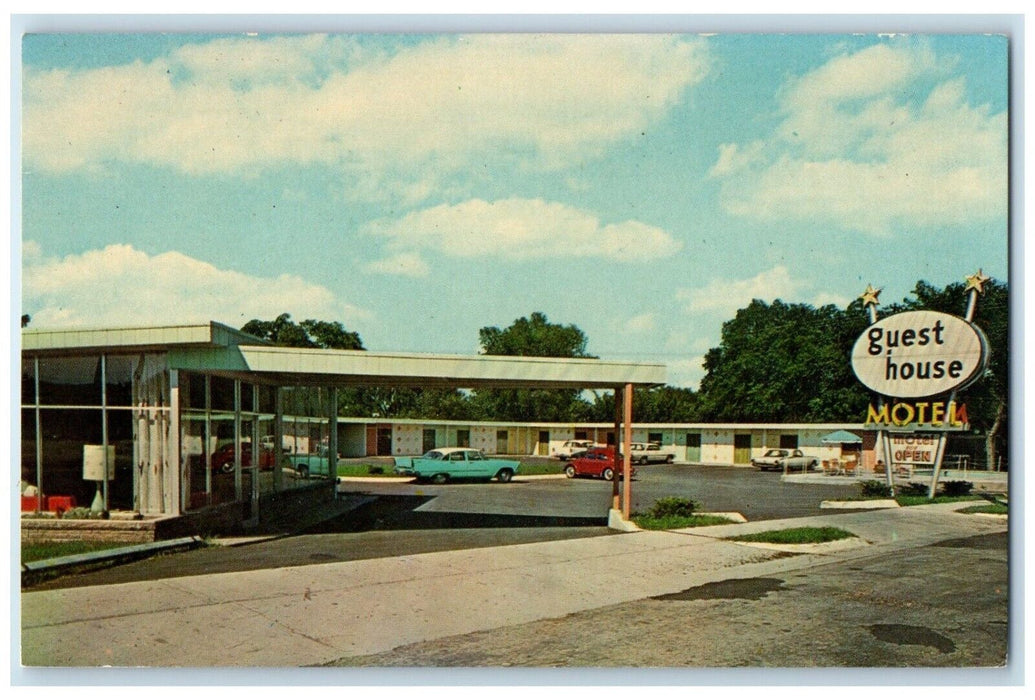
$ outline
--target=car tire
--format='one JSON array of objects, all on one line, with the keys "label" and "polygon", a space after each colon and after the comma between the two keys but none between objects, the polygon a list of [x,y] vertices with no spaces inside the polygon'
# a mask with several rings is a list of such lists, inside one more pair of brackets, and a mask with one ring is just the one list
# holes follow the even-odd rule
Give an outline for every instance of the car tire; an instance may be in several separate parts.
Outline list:
[{"label": "car tire", "polygon": [[670,454],[666,456],[665,464],[672,464],[674,461],[674,456]]},{"label": "car tire", "polygon": [[506,483],[510,482],[513,476],[513,471],[509,469],[503,469],[497,474],[497,478],[500,483]]},{"label": "car tire", "polygon": [[309,472],[308,465],[298,465],[297,472],[298,478],[305,479],[309,479]]},{"label": "car tire", "polygon": [[220,472],[226,474],[232,474],[234,471],[234,463],[232,460],[223,463],[219,467]]},{"label": "car tire", "polygon": [[564,472],[567,478],[571,479],[576,476],[576,471],[574,466],[569,464],[565,467]]},{"label": "car tire", "polygon": [[445,484],[448,480],[448,475],[444,473],[439,473],[434,475],[431,479],[432,483],[442,485],[440,484]]},{"label": "car tire", "polygon": [[603,479],[607,481],[613,481],[614,472],[612,468],[607,468],[603,470],[602,475]]},{"label": "car tire", "polygon": [[640,458],[637,462],[640,465],[646,465],[648,462],[648,458],[644,456]]}]

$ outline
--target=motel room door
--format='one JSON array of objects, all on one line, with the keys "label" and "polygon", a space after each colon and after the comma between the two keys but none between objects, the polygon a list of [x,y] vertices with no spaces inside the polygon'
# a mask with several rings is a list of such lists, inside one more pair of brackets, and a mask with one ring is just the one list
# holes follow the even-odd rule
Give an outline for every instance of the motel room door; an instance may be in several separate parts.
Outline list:
[{"label": "motel room door", "polygon": [[734,434],[734,464],[748,464],[751,460],[751,434]]}]

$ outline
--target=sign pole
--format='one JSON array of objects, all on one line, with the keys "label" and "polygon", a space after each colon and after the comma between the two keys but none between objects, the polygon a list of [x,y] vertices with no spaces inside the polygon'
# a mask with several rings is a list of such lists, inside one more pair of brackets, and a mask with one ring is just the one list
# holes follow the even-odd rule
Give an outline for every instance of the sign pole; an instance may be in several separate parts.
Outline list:
[{"label": "sign pole", "polygon": [[[991,279],[984,275],[981,268],[978,272],[965,278],[967,283],[965,290],[968,296],[967,305],[964,319],[967,323],[972,325],[977,306],[979,295],[984,292],[983,285]],[[940,435],[928,497],[934,498],[940,474],[946,448],[948,434],[943,431]],[[950,406],[954,404],[957,394],[957,389],[953,389],[950,394],[948,402]]]},{"label": "sign pole", "polygon": [[[877,433],[877,443],[881,445],[884,456],[885,475],[886,483],[891,492],[891,496],[894,497],[894,486],[891,459],[892,454],[889,435],[882,427]],[[877,307],[879,303],[879,295],[882,289],[873,287],[872,284],[868,284],[866,289],[860,298],[869,316],[871,326],[878,321]],[[882,409],[884,404],[884,395],[878,395],[878,410]]]}]

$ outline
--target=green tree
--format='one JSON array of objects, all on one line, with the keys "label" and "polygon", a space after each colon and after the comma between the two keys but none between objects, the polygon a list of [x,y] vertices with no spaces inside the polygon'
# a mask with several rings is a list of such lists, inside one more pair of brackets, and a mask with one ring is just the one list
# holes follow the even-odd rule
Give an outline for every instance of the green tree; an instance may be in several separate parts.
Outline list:
[{"label": "green tree", "polygon": [[855,303],[842,311],[831,305],[815,308],[807,304],[788,304],[776,299],[771,305],[756,299],[723,325],[720,346],[709,350],[704,361],[705,374],[700,387],[700,415],[703,420],[744,422],[818,422],[851,420],[863,415],[869,396],[852,374],[849,359],[852,343],[868,323],[861,304]]},{"label": "green tree", "polygon": [[245,324],[240,330],[277,345],[302,348],[323,348],[349,350],[364,350],[360,336],[354,332],[347,331],[340,322],[329,322],[310,319],[297,323],[292,320],[290,314],[284,313],[271,321],[265,321],[254,319]]},{"label": "green tree", "polygon": [[[1007,284],[991,279],[983,285],[983,293],[978,296],[973,322],[987,335],[990,351],[988,370],[983,377],[958,393],[957,401],[966,404],[971,427],[985,435],[985,455],[988,465],[995,465],[999,454],[1006,451],[1008,442],[1009,354],[1009,297]],[[953,283],[941,289],[920,280],[913,290],[914,298],[905,300],[894,308],[902,310],[926,309],[964,316],[970,295],[963,283]]]},{"label": "green tree", "polygon": [[576,325],[551,324],[546,315],[541,312],[533,312],[530,317],[517,318],[508,328],[502,330],[497,327],[484,327],[479,332],[482,353],[488,355],[588,358],[596,357],[586,353],[587,337]]},{"label": "green tree", "polygon": [[[636,423],[700,422],[701,418],[701,407],[698,393],[691,389],[681,387],[664,386],[645,389],[640,387],[633,392],[633,416]],[[614,418],[614,395],[610,392],[596,394],[592,403],[589,420],[597,422],[611,422]]]},{"label": "green tree", "polygon": [[[517,318],[508,328],[483,327],[479,332],[482,354],[493,355],[582,358],[593,358],[586,351],[588,339],[577,326],[551,323],[543,312],[533,312],[530,317]],[[545,421],[586,421],[592,414],[592,408],[577,389],[536,390],[485,389],[475,392],[471,398],[473,417],[486,420]]]}]

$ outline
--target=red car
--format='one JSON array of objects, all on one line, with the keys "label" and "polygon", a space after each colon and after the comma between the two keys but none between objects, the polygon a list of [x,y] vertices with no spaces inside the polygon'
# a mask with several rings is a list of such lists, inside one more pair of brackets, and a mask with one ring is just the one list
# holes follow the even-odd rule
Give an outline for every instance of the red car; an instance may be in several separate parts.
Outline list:
[{"label": "red car", "polygon": [[[613,447],[592,447],[582,456],[572,459],[565,468],[565,473],[568,478],[573,478],[579,476],[590,476],[612,481],[614,470],[615,451]],[[635,467],[630,466],[630,474],[633,478],[636,474]],[[623,478],[623,470],[619,468],[619,478]]]},{"label": "red car", "polygon": [[[213,454],[211,462],[212,468],[225,473],[232,473],[234,469],[235,453],[234,446],[232,442],[221,447]],[[261,446],[259,465],[260,469],[266,470],[273,469],[275,454],[273,450]],[[243,467],[248,468],[252,467],[252,447],[250,441],[241,444],[242,450],[241,461]]]}]

